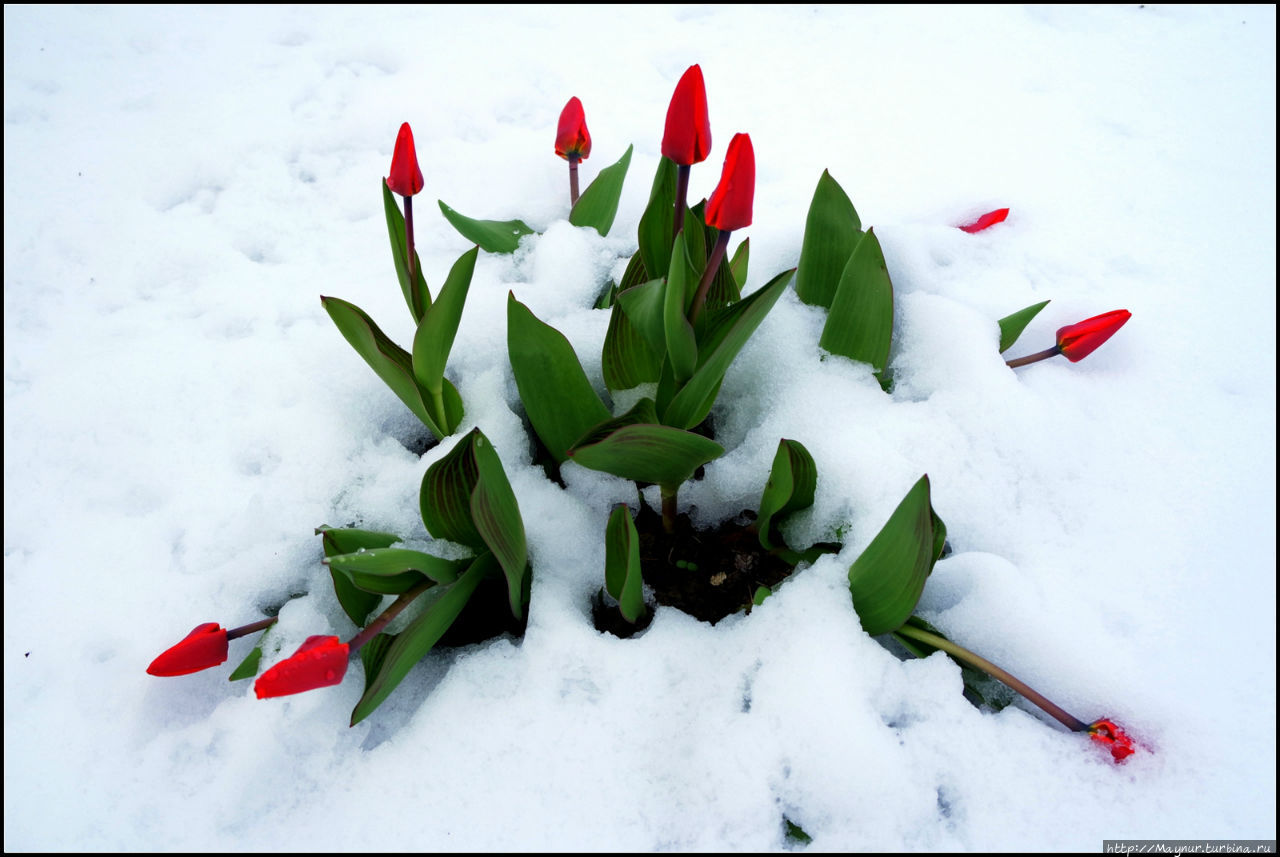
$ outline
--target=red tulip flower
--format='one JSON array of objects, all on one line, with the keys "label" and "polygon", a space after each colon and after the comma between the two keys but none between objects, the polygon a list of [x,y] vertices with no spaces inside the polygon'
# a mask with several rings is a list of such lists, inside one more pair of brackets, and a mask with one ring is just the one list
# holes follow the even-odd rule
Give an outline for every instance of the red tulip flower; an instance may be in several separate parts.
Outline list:
[{"label": "red tulip flower", "polygon": [[1127,310],[1116,310],[1058,329],[1056,336],[1058,350],[1072,362],[1078,362],[1090,354],[1106,341],[1130,319],[1131,313]]},{"label": "red tulip flower", "polygon": [[586,125],[583,105],[577,97],[571,97],[560,114],[554,153],[567,160],[572,156],[576,156],[581,160],[587,159],[591,150],[591,138]]},{"label": "red tulip flower", "polygon": [[661,150],[663,155],[682,166],[690,166],[706,159],[711,148],[711,133],[704,79],[699,65],[695,64],[688,68],[678,83],[668,109]]},{"label": "red tulip flower", "polygon": [[749,135],[741,133],[734,135],[729,145],[720,182],[706,204],[706,223],[724,233],[743,228],[751,224],[755,179],[755,165],[754,152]]},{"label": "red tulip flower", "polygon": [[400,128],[395,146],[389,175],[386,179],[388,187],[393,191],[405,197],[410,197],[420,192],[424,187],[424,178],[418,165],[412,132],[407,121]]},{"label": "red tulip flower", "polygon": [[1004,221],[1007,217],[1009,212],[1009,208],[1004,208],[985,213],[973,222],[957,227],[961,230],[971,234],[979,232]]},{"label": "red tulip flower", "polygon": [[1122,763],[1131,755],[1135,753],[1135,745],[1132,739],[1110,719],[1101,719],[1088,726],[1088,732],[1093,740],[1107,747],[1111,752],[1114,762],[1118,764]]},{"label": "red tulip flower", "polygon": [[204,623],[193,629],[183,640],[171,647],[154,659],[147,669],[147,673],[155,676],[168,677],[186,675],[222,664],[228,659],[228,632],[217,623]]},{"label": "red tulip flower", "polygon": [[315,635],[308,638],[291,657],[275,665],[255,681],[255,695],[260,699],[290,695],[314,689],[336,685],[342,681],[348,666],[349,656],[349,646],[334,636]]}]

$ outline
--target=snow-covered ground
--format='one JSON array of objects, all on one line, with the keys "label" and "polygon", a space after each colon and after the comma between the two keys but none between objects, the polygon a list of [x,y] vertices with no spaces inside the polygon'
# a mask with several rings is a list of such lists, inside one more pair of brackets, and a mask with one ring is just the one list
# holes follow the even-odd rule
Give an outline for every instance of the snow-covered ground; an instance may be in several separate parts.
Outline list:
[{"label": "snow-covered ground", "polygon": [[[812,850],[1099,850],[1102,838],[1276,838],[1275,7],[931,8],[82,8],[5,6],[4,15],[4,839],[6,850],[768,850],[785,848],[783,816],[813,835]],[[604,519],[627,483],[568,464],[562,490],[533,465],[504,344],[507,290],[571,338],[597,388],[607,314],[588,307],[634,243],[675,81],[695,61],[707,78],[714,150],[692,173],[691,197],[711,192],[732,133],[750,132],[758,163],[750,287],[796,264],[809,198],[828,168],[881,239],[898,295],[893,394],[883,394],[865,366],[818,354],[823,314],[786,293],[728,375],[715,415],[727,454],[680,497],[706,523],[757,503],[779,437],[803,441],[819,464],[818,502],[790,531],[799,542],[844,534],[845,550],[799,572],[753,613],[710,626],[664,608],[644,635],[623,641],[594,630],[588,600],[602,583]],[[346,727],[363,682],[355,665],[343,686],[265,702],[225,676],[253,642],[233,641],[228,667],[168,680],[144,674],[148,661],[199,623],[246,624],[289,597],[265,660],[276,662],[309,635],[353,633],[331,590],[314,526],[357,524],[425,539],[416,501],[422,473],[452,442],[419,457],[406,449],[417,423],[343,340],[317,300],[322,293],[357,302],[402,344],[412,335],[389,257],[379,187],[401,121],[412,123],[426,184],[417,209],[418,249],[433,287],[468,245],[437,213],[436,198],[473,217],[522,218],[541,231],[512,256],[481,255],[449,369],[475,425],[495,441],[525,518],[534,577],[527,635],[428,656],[372,718]],[[1085,719],[1111,715],[1148,748],[1123,764],[1024,705],[984,714],[962,699],[959,670],[941,656],[903,663],[861,630],[847,593],[846,569],[923,472],[956,553],[936,566],[921,613]],[[636,146],[617,221],[608,238],[567,225],[566,165],[551,152],[559,110],[571,95],[581,97],[595,145],[583,179]],[[995,318],[1051,297],[1010,356],[1048,347],[1057,327],[1115,308],[1132,310],[1130,324],[1087,360],[1007,369],[997,351]],[[953,226],[1006,205],[1008,222],[971,236]]]}]

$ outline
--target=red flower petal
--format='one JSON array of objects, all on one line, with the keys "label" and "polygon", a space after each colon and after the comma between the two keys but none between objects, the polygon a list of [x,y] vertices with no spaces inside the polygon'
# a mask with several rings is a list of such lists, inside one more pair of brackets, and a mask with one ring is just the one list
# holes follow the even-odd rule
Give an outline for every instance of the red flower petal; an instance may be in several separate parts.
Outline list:
[{"label": "red flower petal", "polygon": [[709,199],[705,209],[706,223],[723,232],[744,228],[752,223],[755,174],[755,164],[753,147],[748,134],[740,133],[734,136],[729,145],[720,182]]},{"label": "red flower petal", "polygon": [[1119,727],[1112,721],[1108,719],[1101,719],[1087,727],[1092,740],[1107,747],[1111,752],[1114,762],[1118,764],[1123,763],[1128,757],[1136,752],[1134,741]]},{"label": "red flower petal", "polygon": [[677,85],[668,109],[661,151],[663,155],[680,165],[691,165],[705,160],[711,148],[711,135],[704,79],[699,65],[695,64],[686,70]]},{"label": "red flower petal", "polygon": [[255,681],[255,695],[260,699],[289,695],[341,683],[348,667],[349,653],[348,645],[335,636],[314,635],[308,638],[291,657],[275,665]]},{"label": "red flower petal", "polygon": [[575,155],[583,161],[587,158],[591,150],[591,138],[586,125],[583,105],[577,97],[572,97],[562,111],[559,121],[555,149],[557,155],[567,160],[570,155]]},{"label": "red flower petal", "polygon": [[401,125],[395,146],[389,175],[386,180],[388,187],[394,192],[407,197],[418,193],[424,188],[424,180],[418,164],[411,128],[407,122]]},{"label": "red flower petal", "polygon": [[1005,220],[1009,212],[1009,208],[1004,208],[989,212],[983,215],[976,220],[968,224],[959,226],[958,228],[968,233],[975,233],[986,229]]},{"label": "red flower petal", "polygon": [[1122,326],[1130,319],[1131,313],[1127,310],[1115,310],[1059,329],[1056,336],[1058,348],[1071,362],[1077,362],[1090,354],[1106,341]]},{"label": "red flower petal", "polygon": [[167,677],[185,675],[219,665],[228,659],[228,643],[227,632],[217,623],[204,623],[192,630],[184,639],[156,657],[147,669],[147,673],[157,676]]}]

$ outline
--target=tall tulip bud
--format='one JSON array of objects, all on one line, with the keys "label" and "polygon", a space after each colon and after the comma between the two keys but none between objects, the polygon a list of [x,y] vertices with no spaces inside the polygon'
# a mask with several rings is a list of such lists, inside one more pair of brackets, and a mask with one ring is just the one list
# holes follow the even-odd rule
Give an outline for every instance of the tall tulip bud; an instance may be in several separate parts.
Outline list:
[{"label": "tall tulip bud", "polygon": [[554,153],[567,160],[572,156],[576,156],[581,160],[587,159],[591,150],[591,138],[586,124],[583,105],[577,97],[571,97],[560,114]]},{"label": "tall tulip bud", "polygon": [[393,191],[405,197],[410,197],[420,192],[424,187],[424,178],[418,165],[412,132],[407,121],[400,128],[395,146],[389,175],[386,179],[388,187]]},{"label": "tall tulip bud", "polygon": [[292,656],[269,669],[255,681],[255,695],[260,699],[290,695],[341,683],[348,667],[349,647],[335,636],[316,635],[307,638]]},{"label": "tall tulip bud", "polygon": [[755,162],[753,148],[748,134],[740,133],[734,136],[729,145],[720,182],[709,199],[706,208],[706,223],[723,232],[727,232],[743,228],[751,224],[755,181]]},{"label": "tall tulip bud", "polygon": [[668,108],[661,153],[678,165],[689,166],[707,159],[711,146],[711,134],[705,85],[700,66],[696,64],[688,68],[678,83]]},{"label": "tall tulip bud", "polygon": [[185,638],[156,657],[147,669],[147,673],[155,676],[168,677],[186,675],[222,664],[228,659],[228,632],[217,623],[204,623],[193,629]]},{"label": "tall tulip bud", "polygon": [[1131,316],[1131,312],[1122,309],[1105,313],[1059,329],[1056,334],[1057,346],[1060,352],[1072,362],[1078,362],[1093,352],[1123,326]]}]

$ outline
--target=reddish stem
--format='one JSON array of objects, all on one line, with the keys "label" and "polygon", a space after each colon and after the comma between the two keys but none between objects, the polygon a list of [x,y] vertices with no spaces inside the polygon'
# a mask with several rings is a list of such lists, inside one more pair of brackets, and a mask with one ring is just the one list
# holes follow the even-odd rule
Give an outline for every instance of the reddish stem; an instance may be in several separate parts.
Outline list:
[{"label": "reddish stem", "polygon": [[1006,361],[1006,365],[1011,368],[1015,368],[1056,356],[1061,353],[1060,348],[1056,345],[1049,349],[1019,358],[1012,360]]},{"label": "reddish stem", "polygon": [[[407,257],[407,267],[410,291],[414,307],[419,310],[423,310],[419,305],[419,296],[416,282],[414,234],[412,211],[412,197],[407,195],[404,199]],[[419,320],[423,313],[419,312],[418,316]]]},{"label": "reddish stem", "polygon": [[403,593],[372,622],[348,641],[349,653],[354,654],[366,643],[380,632],[414,600],[435,585],[435,581],[425,579],[409,590]]},{"label": "reddish stem", "polygon": [[571,206],[575,205],[579,198],[579,179],[578,170],[579,156],[575,154],[568,154]]},{"label": "reddish stem", "polygon": [[710,288],[720,265],[725,257],[731,233],[730,231],[720,231],[704,273],[693,300],[689,315],[690,324],[695,323],[700,315]]},{"label": "reddish stem", "polygon": [[267,628],[273,625],[278,621],[278,617],[271,617],[233,629],[229,629],[226,633],[227,640],[232,640]]},{"label": "reddish stem", "polygon": [[678,165],[677,172],[676,194],[673,227],[673,238],[678,235],[683,227],[687,197],[687,192],[691,170],[691,165]]}]

